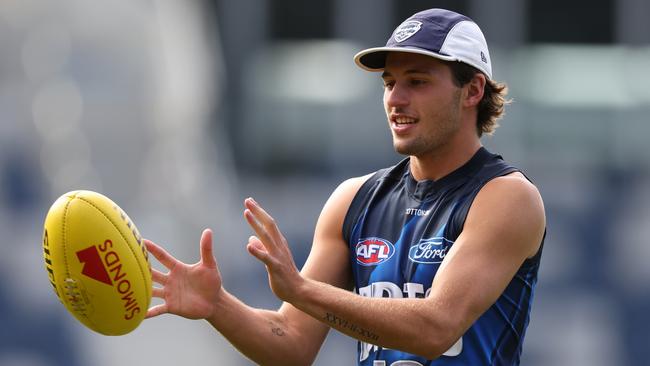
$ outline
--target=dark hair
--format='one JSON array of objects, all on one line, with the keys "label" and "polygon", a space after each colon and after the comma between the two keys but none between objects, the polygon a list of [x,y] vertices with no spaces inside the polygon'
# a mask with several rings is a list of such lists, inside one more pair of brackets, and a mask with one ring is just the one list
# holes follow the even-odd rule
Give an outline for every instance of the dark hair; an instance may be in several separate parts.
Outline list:
[{"label": "dark hair", "polygon": [[[491,135],[498,126],[498,121],[504,114],[505,105],[509,104],[512,100],[506,99],[508,88],[506,84],[493,81],[486,77],[486,83],[484,89],[484,94],[478,106],[477,127],[477,132],[480,138],[484,133]],[[449,63],[455,83],[459,88],[470,82],[476,73],[481,71],[467,64],[460,62],[449,62]]]}]

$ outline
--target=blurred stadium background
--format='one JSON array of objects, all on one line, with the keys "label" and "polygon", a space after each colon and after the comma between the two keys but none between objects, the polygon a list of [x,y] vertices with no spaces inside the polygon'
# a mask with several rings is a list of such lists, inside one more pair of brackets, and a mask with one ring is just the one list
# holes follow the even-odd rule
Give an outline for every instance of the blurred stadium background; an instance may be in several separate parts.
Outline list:
[{"label": "blurred stadium background", "polygon": [[[482,26],[490,45],[496,78],[509,82],[514,101],[495,136],[484,138],[485,145],[526,170],[546,199],[548,235],[534,307],[524,349],[522,365],[643,365],[650,359],[647,330],[650,319],[650,159],[648,115],[650,111],[650,3],[644,0],[537,1],[505,0],[409,1],[387,0],[259,0],[217,1],[128,0],[94,1],[3,0],[0,11],[0,366],[150,365],[249,365],[245,360],[206,323],[165,316],[146,321],[127,337],[104,337],[88,331],[67,314],[52,292],[42,263],[41,244],[42,221],[50,204],[62,193],[79,188],[101,191],[119,203],[138,224],[141,232],[187,262],[197,260],[200,229],[212,227],[216,235],[216,251],[227,288],[251,305],[274,308],[279,304],[268,289],[264,269],[243,249],[249,231],[241,217],[243,198],[253,196],[270,210],[285,231],[299,264],[305,260],[320,207],[339,182],[350,176],[364,174],[400,160],[392,151],[381,105],[381,84],[377,76],[356,69],[351,58],[360,48],[383,44],[394,27],[413,12],[430,7],[445,7],[468,14]],[[354,364],[356,342],[332,331],[315,365]]]}]

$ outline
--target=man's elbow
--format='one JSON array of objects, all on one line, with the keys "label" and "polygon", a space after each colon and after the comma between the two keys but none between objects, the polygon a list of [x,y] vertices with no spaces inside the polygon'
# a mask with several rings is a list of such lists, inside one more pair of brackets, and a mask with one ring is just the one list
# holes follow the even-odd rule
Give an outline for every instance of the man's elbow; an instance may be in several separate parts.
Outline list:
[{"label": "man's elbow", "polygon": [[462,346],[461,339],[464,329],[460,322],[456,323],[449,320],[443,324],[431,324],[427,330],[425,335],[420,334],[413,343],[416,347],[411,352],[431,360],[435,359],[444,354],[454,355],[460,352]]},{"label": "man's elbow", "polygon": [[456,347],[456,343],[459,341],[460,337],[453,339],[450,337],[435,337],[431,336],[426,338],[431,338],[422,343],[418,349],[414,353],[423,357],[429,360],[433,360],[437,358],[446,353],[453,353]]}]

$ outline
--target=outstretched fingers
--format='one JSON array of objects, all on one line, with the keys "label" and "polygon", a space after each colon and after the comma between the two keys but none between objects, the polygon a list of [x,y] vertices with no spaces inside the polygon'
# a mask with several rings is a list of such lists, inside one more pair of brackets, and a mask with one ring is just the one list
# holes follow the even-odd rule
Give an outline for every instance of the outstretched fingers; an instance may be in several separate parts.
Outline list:
[{"label": "outstretched fingers", "polygon": [[163,314],[168,313],[168,309],[166,304],[160,304],[154,306],[149,309],[148,310],[146,316],[145,314],[145,318],[150,318]]},{"label": "outstretched fingers", "polygon": [[168,279],[168,275],[163,273],[158,270],[154,268],[151,269],[152,279],[154,282],[164,286],[166,284]]},{"label": "outstretched fingers", "polygon": [[[177,260],[162,248],[148,239],[144,239],[143,241],[149,253],[151,253],[159,262],[170,270],[175,267]],[[168,312],[168,306],[164,303],[162,304],[156,305],[147,310],[145,318],[151,318]],[[151,268],[152,279],[154,282],[164,286],[168,280],[168,275],[161,272],[155,268]],[[164,288],[152,287],[152,297],[160,298],[164,298],[165,293]]]},{"label": "outstretched fingers", "polygon": [[211,316],[215,307],[215,302],[221,290],[221,279],[213,253],[212,246],[212,231],[207,229],[202,232],[200,243],[200,260],[196,263],[189,265],[175,258],[159,246],[148,240],[145,241],[146,247],[150,252],[166,269],[159,270],[151,269],[152,279],[155,284],[152,288],[151,293],[152,297],[162,299],[161,304],[152,304],[146,313],[147,319],[161,314],[168,313],[191,319],[202,319]]},{"label": "outstretched fingers", "polygon": [[244,213],[245,218],[253,230],[254,230],[262,244],[270,250],[269,246],[277,246],[276,240],[280,240],[281,235],[274,219],[256,202],[251,198],[245,199],[245,206],[247,209]]},{"label": "outstretched fingers", "polygon": [[160,288],[154,287],[152,289],[152,297],[160,298],[164,298],[165,293],[164,288]]},{"label": "outstretched fingers", "polygon": [[143,241],[149,253],[150,253],[163,265],[170,270],[173,269],[178,261],[170,254],[161,247],[151,241],[145,238]]}]

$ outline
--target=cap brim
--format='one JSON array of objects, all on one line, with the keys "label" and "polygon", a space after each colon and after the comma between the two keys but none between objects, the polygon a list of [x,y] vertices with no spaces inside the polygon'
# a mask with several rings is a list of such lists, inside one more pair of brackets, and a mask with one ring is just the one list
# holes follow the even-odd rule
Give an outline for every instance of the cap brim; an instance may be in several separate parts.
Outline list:
[{"label": "cap brim", "polygon": [[386,57],[388,52],[401,52],[425,55],[446,61],[459,61],[456,57],[449,56],[440,54],[430,51],[417,48],[401,47],[374,47],[376,48],[371,48],[361,51],[354,56],[354,61],[359,67],[368,71],[382,71],[385,66]]}]

